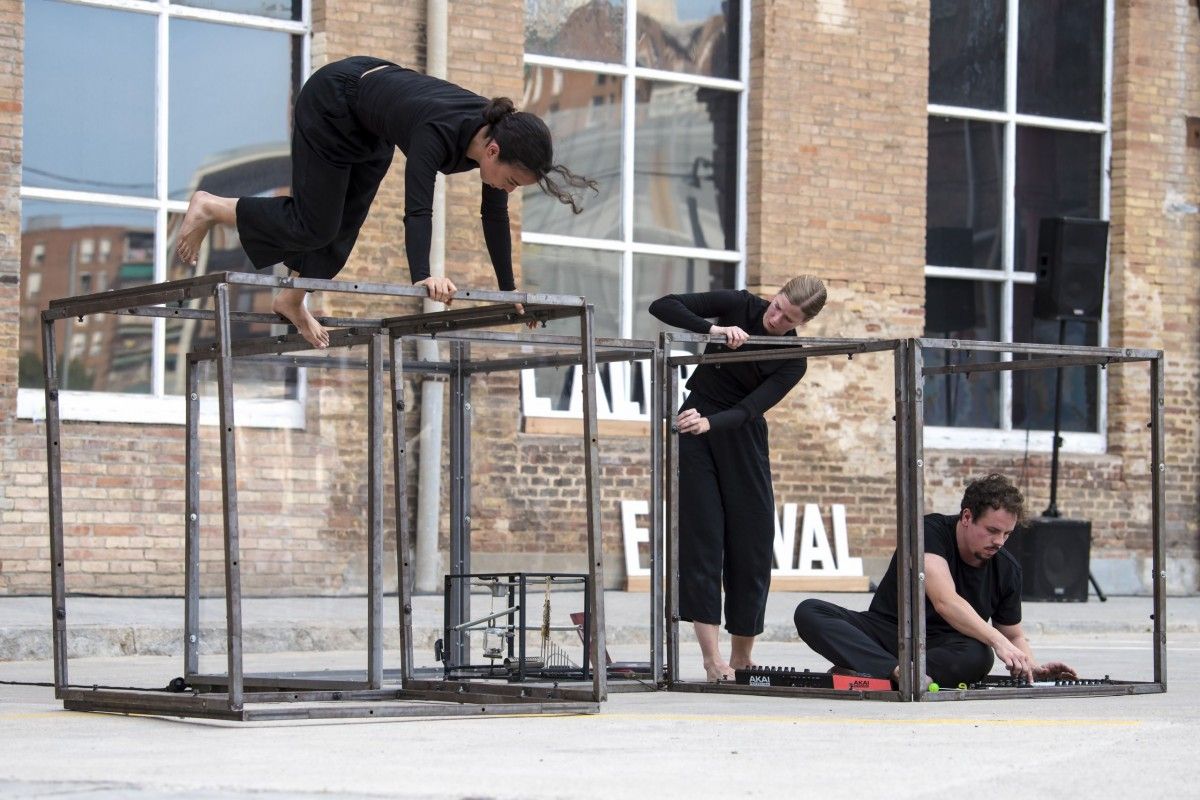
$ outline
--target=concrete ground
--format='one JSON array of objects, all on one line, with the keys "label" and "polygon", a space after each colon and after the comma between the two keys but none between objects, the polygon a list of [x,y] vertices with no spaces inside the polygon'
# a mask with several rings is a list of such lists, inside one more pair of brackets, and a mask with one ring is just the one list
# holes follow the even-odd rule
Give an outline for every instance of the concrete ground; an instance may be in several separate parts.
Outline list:
[{"label": "concrete ground", "polygon": [[[598,715],[235,724],[64,711],[48,687],[0,683],[0,797],[111,798],[393,797],[412,798],[820,797],[940,797],[961,792],[1063,798],[1194,796],[1200,771],[1193,753],[1200,734],[1200,598],[1171,598],[1168,602],[1168,693],[1115,697],[1015,699],[911,704],[657,692],[612,694]],[[1152,675],[1147,598],[1116,598],[1103,603],[1026,605],[1026,618],[1038,657],[1068,661],[1084,676],[1147,681]],[[163,646],[178,601],[162,600],[160,612],[130,610],[134,602],[79,598],[71,600],[72,637],[96,650]],[[71,682],[158,687],[181,672],[177,655],[102,653],[71,658]],[[296,651],[277,647],[297,637],[283,633],[246,657],[249,671],[362,667],[362,648]],[[340,611],[362,607],[362,599],[252,602],[264,628],[335,628]],[[796,597],[773,596],[767,637],[755,650],[760,663],[823,669],[821,660],[787,634],[785,624]],[[645,645],[637,640],[646,596],[615,593],[607,602],[614,658],[645,659]],[[20,616],[44,627],[50,608],[45,598],[0,598],[0,641],[19,641]],[[0,662],[0,682],[52,680],[50,661],[37,657]],[[680,664],[685,677],[699,678],[700,663],[686,644]],[[865,594],[833,598],[851,606],[865,605]],[[418,628],[437,626],[422,610]],[[204,660],[215,668],[223,660],[213,653]]]}]

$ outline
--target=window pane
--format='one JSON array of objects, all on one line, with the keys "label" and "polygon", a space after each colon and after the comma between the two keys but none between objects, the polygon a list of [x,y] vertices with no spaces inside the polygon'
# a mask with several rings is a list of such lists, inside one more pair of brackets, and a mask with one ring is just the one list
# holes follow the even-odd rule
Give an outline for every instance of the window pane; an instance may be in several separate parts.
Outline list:
[{"label": "window pane", "polygon": [[24,145],[22,182],[27,186],[142,196],[154,196],[154,119],[155,21],[154,16],[43,0],[28,0],[25,5]]},{"label": "window pane", "polygon": [[[927,278],[926,283],[926,323],[924,335],[928,337],[997,341],[1000,335],[1001,291],[1003,284],[934,278]],[[924,416],[927,425],[987,428],[999,428],[999,372],[973,374],[960,373],[928,376],[925,380]],[[927,367],[962,364],[971,361],[972,354],[960,351],[927,350],[925,363]]]},{"label": "window pane", "polygon": [[287,20],[299,20],[301,13],[301,0],[171,0],[172,4],[227,12],[247,14]]},{"label": "window pane", "polygon": [[[1055,370],[1013,372],[1013,429],[1052,430],[1055,398]],[[1061,431],[1098,432],[1098,367],[1068,367],[1063,370],[1063,391],[1061,407]],[[1059,340],[1059,322],[1042,320],[1033,318],[1034,287],[1030,285],[1014,285],[1013,338],[1018,342],[1058,344]],[[1098,344],[1098,323],[1067,320],[1064,330],[1063,344],[1094,346]]]},{"label": "window pane", "polygon": [[926,262],[930,265],[997,269],[1001,268],[1002,190],[1004,147],[1003,125],[931,116],[929,120],[927,182],[927,229]]},{"label": "window pane", "polygon": [[634,259],[633,286],[633,339],[656,339],[661,330],[678,330],[660,322],[649,314],[647,310],[651,302],[664,295],[674,293],[689,293],[736,288],[737,263],[652,255],[636,255]]},{"label": "window pane", "polygon": [[[20,335],[20,386],[35,388],[44,386],[39,312],[47,308],[50,300],[110,289],[122,289],[154,282],[154,213],[101,206],[26,200],[22,205],[22,284],[39,291],[26,293],[22,301]],[[147,393],[151,390],[152,319],[100,314],[68,319],[55,327],[60,389]]]},{"label": "window pane", "polygon": [[638,2],[636,60],[637,66],[730,79],[738,79],[738,47],[740,2],[736,0],[663,0],[648,2]]},{"label": "window pane", "polygon": [[1017,109],[1021,113],[1097,121],[1102,118],[1102,95],[1104,52],[1104,0],[1021,0],[1019,8]]},{"label": "window pane", "polygon": [[[186,353],[215,344],[215,323],[208,321],[168,318],[165,325],[165,394],[183,394],[186,389]],[[170,280],[184,279],[210,273],[227,272],[253,272],[254,268],[242,249],[235,226],[216,225],[206,239],[196,267],[190,267],[172,259],[168,276]],[[238,399],[296,399],[298,370],[291,367],[234,360],[235,385]],[[267,178],[274,167],[268,164],[248,165],[246,172],[213,173],[201,187],[209,191],[229,190],[224,193],[234,195],[261,194],[262,183],[256,183],[252,178],[272,183]],[[231,287],[230,304],[233,311],[271,313],[273,290],[254,287]],[[255,323],[233,320],[230,327],[235,340],[296,332],[285,323]],[[173,252],[175,237],[184,215],[173,213],[168,218],[169,252]],[[211,296],[189,301],[187,308],[211,310],[215,307]],[[288,162],[285,154],[280,165],[275,165],[275,181],[282,181],[286,190]],[[277,264],[275,274],[287,275],[287,268]]]},{"label": "window pane", "polygon": [[536,186],[523,189],[522,227],[526,231],[605,239],[621,238],[621,190],[622,80],[618,77],[595,73],[528,66],[525,71],[525,94],[522,108],[540,116],[553,132],[555,161],[568,167],[572,172],[598,181],[598,195],[589,190],[575,191],[584,210],[578,215]]},{"label": "window pane", "polygon": [[737,93],[674,83],[638,81],[635,132],[634,240],[641,242],[731,250],[736,250],[737,134]]},{"label": "window pane", "polygon": [[1102,135],[1017,126],[1016,150],[1015,216],[1016,234],[1014,265],[1017,270],[1031,271],[1035,269],[1038,228],[1042,217],[1062,217],[1100,218]]},{"label": "window pane", "polygon": [[[621,257],[620,253],[577,248],[559,247],[524,243],[522,250],[523,289],[528,292],[585,296],[595,307],[594,334],[598,337],[618,337],[620,333],[620,269]],[[536,395],[550,399],[553,410],[569,409],[572,389],[573,370],[565,368],[543,368],[535,370]],[[579,336],[579,323],[574,318],[549,321],[545,332]]]},{"label": "window pane", "polygon": [[171,35],[168,186],[171,199],[187,199],[198,185],[213,173],[240,170],[288,154],[292,89],[292,36],[282,33],[183,20],[171,20]]},{"label": "window pane", "polygon": [[933,0],[931,4],[929,103],[995,110],[1003,110],[1005,88],[1006,0]]},{"label": "window pane", "polygon": [[592,0],[582,3],[577,0],[525,0],[525,53],[607,62],[623,62],[625,5],[623,0]]}]

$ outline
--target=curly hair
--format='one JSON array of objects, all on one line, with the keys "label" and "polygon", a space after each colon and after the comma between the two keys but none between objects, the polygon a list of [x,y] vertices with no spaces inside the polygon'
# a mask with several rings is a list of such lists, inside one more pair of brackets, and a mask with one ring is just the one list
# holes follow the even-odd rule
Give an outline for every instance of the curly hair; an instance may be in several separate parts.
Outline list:
[{"label": "curly hair", "polygon": [[993,472],[985,477],[972,480],[966,487],[961,503],[961,510],[969,509],[976,520],[988,509],[998,510],[1002,509],[1013,514],[1020,525],[1025,519],[1025,500],[1019,489],[1004,475]]}]

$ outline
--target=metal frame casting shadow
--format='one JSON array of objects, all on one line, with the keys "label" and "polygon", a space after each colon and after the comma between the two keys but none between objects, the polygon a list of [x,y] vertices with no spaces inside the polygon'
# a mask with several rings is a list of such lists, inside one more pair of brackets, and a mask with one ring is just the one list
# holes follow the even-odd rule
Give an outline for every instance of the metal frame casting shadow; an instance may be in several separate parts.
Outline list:
[{"label": "metal frame casting shadow", "polygon": [[[780,348],[775,352],[726,352],[683,357],[667,357],[672,342],[708,343],[724,341],[718,336],[662,333],[658,357],[660,396],[654,427],[671,429],[672,410],[666,404],[678,391],[678,365],[803,357],[810,358],[892,351],[895,381],[898,625],[899,680],[896,691],[864,691],[801,687],[774,687],[688,682],[678,679],[678,433],[667,434],[663,486],[655,489],[666,493],[666,519],[652,515],[654,542],[666,541],[666,576],[656,571],[651,580],[665,581],[667,601],[665,612],[668,688],[678,691],[835,699],[919,701],[1140,694],[1166,691],[1165,610],[1164,440],[1163,351],[1055,345],[1021,344],[919,338],[888,340],[750,338],[748,342]],[[1151,505],[1154,583],[1153,681],[1116,681],[1092,685],[926,691],[921,685],[925,670],[925,602],[923,566],[924,404],[923,378],[930,375],[1044,369],[1090,365],[1105,366],[1128,362],[1150,363]],[[927,348],[999,354],[999,360],[924,368],[923,352]],[[1014,353],[1030,357],[1020,361],[1009,360]]]},{"label": "metal frame casting shadow", "polygon": [[[594,671],[590,689],[496,685],[465,681],[420,681],[412,677],[411,536],[406,509],[403,372],[434,372],[448,375],[452,386],[451,449],[451,517],[453,560],[469,563],[469,492],[465,485],[470,373],[524,367],[520,358],[470,364],[470,341],[529,343],[540,335],[469,330],[569,318],[579,319],[579,337],[543,337],[574,353],[560,358],[583,365],[584,433],[588,568],[590,587],[592,664],[604,650],[603,561],[600,537],[595,381],[598,343],[593,336],[592,309],[581,296],[459,290],[455,300],[480,302],[486,305],[383,319],[321,318],[330,331],[330,349],[367,344],[368,358],[357,365],[368,370],[368,662],[366,675],[314,679],[295,674],[245,675],[242,654],[241,584],[233,390],[235,359],[275,362],[307,367],[354,366],[353,360],[294,355],[312,348],[297,333],[234,341],[230,322],[280,323],[275,314],[232,311],[230,295],[235,288],[293,288],[392,297],[426,297],[425,289],[385,284],[290,278],[248,273],[217,273],[194,278],[52,301],[41,316],[45,386],[55,693],[67,709],[242,720],[502,714],[589,713],[597,711],[607,692],[605,671]],[[195,684],[187,694],[148,689],[98,689],[71,685],[68,676],[67,623],[59,399],[54,321],[93,313],[214,321],[217,341],[206,351],[187,354],[187,452],[186,456],[184,673]],[[227,674],[210,676],[199,675],[199,384],[197,363],[216,361],[223,515]],[[401,656],[401,682],[391,685],[384,675],[382,626],[384,371],[391,371]],[[452,340],[450,362],[405,362],[400,345],[404,337],[434,336]],[[212,310],[187,305],[212,299]],[[524,304],[524,316],[518,315],[514,303]]]}]

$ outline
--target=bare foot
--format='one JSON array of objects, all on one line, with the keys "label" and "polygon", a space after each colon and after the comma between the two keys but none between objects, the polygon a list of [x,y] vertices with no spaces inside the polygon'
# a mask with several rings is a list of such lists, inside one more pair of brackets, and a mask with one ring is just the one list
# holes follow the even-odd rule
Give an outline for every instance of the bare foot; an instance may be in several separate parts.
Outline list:
[{"label": "bare foot", "polygon": [[198,191],[193,194],[183,220],[177,239],[176,253],[179,260],[183,263],[194,266],[197,262],[201,243],[212,227],[218,220],[214,203],[218,198],[205,191]]},{"label": "bare foot", "polygon": [[710,682],[731,681],[736,678],[733,668],[727,663],[723,661],[716,661],[710,662],[706,661],[704,664],[707,680]]},{"label": "bare foot", "polygon": [[305,307],[305,297],[307,293],[301,289],[284,289],[273,300],[272,308],[273,312],[286,318],[295,326],[304,339],[318,349],[323,349],[329,346],[329,336],[328,332]]},{"label": "bare foot", "polygon": [[731,657],[729,665],[733,670],[757,668],[758,664],[750,660],[738,661],[740,660]]}]

